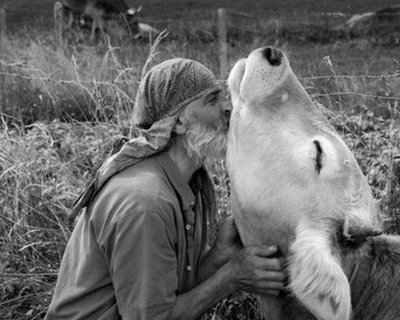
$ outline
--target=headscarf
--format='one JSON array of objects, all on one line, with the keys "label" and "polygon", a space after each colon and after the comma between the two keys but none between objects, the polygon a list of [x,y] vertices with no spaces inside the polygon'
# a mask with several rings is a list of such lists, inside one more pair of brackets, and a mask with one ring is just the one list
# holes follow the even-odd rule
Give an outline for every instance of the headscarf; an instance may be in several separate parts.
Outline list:
[{"label": "headscarf", "polygon": [[[211,71],[199,62],[187,59],[176,58],[165,61],[154,67],[145,75],[139,85],[133,112],[133,123],[138,132],[138,136],[129,140],[123,137],[115,140],[112,155],[106,159],[96,174],[94,179],[76,201],[68,219],[73,222],[81,209],[88,206],[98,192],[110,178],[119,172],[149,157],[166,149],[170,141],[173,128],[181,112],[188,104],[214,89],[220,88],[220,84]],[[202,180],[207,180],[201,172]],[[209,185],[209,180],[204,182]],[[208,196],[211,194],[208,189]]]}]

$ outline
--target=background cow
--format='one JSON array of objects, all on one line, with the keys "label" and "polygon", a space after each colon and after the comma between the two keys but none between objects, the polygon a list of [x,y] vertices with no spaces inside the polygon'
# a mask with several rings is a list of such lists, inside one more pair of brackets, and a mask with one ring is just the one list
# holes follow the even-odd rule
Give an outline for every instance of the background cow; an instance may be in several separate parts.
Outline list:
[{"label": "background cow", "polygon": [[97,30],[101,33],[107,33],[110,26],[113,22],[117,22],[120,28],[126,29],[133,38],[141,37],[138,19],[138,14],[141,10],[141,5],[138,9],[128,7],[124,0],[62,0],[62,4],[67,18],[67,25],[70,29],[76,21],[79,21],[80,28],[90,26],[90,37],[93,41],[95,39]]},{"label": "background cow", "polygon": [[143,38],[156,38],[161,32],[161,31],[153,27],[148,24],[139,22],[140,37]]},{"label": "background cow", "polygon": [[[290,282],[289,287],[300,302],[320,320],[348,320],[351,316],[351,294],[349,281],[343,268],[342,248],[339,244],[337,234],[346,239],[356,238],[364,240],[367,236],[380,234],[382,229],[378,211],[370,189],[352,153],[337,133],[327,122],[322,113],[312,101],[294,74],[284,53],[276,48],[267,47],[255,50],[245,59],[240,60],[231,71],[228,82],[233,106],[230,128],[227,158],[227,165],[232,187],[232,203],[235,219],[244,245],[277,244],[283,255],[288,257]],[[261,301],[269,320],[283,318],[287,301],[278,298],[262,297]]]}]

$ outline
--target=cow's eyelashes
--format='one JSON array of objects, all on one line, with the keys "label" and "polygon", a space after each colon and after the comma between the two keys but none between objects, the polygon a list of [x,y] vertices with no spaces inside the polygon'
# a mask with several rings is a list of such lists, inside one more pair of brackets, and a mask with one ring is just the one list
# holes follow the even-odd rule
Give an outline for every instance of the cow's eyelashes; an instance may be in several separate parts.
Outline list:
[{"label": "cow's eyelashes", "polygon": [[316,140],[315,139],[314,144],[316,148],[315,166],[315,169],[319,175],[322,168],[322,153],[323,151],[321,146],[318,140]]}]

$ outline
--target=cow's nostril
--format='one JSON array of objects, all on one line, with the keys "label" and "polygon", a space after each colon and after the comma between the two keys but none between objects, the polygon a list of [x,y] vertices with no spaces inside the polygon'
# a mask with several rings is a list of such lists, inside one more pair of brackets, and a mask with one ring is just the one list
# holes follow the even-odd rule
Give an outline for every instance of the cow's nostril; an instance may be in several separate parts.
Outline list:
[{"label": "cow's nostril", "polygon": [[279,66],[281,63],[282,56],[282,52],[279,50],[273,47],[266,47],[263,52],[264,55],[268,62],[273,66]]}]

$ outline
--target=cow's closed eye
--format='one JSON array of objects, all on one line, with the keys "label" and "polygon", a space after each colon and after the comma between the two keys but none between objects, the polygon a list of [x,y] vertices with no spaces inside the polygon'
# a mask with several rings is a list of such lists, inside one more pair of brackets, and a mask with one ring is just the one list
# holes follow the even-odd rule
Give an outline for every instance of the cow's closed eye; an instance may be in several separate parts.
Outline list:
[{"label": "cow's closed eye", "polygon": [[323,151],[320,143],[318,140],[314,140],[314,144],[316,149],[315,164],[315,169],[319,175],[322,168],[322,153]]}]

